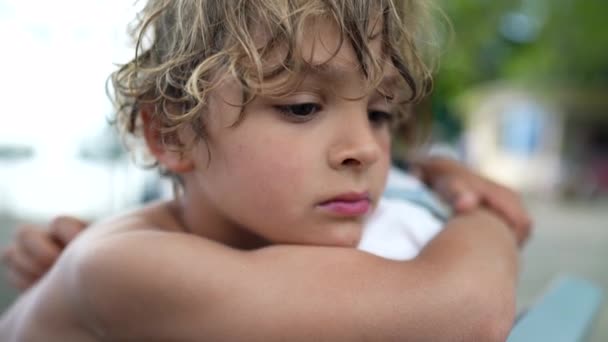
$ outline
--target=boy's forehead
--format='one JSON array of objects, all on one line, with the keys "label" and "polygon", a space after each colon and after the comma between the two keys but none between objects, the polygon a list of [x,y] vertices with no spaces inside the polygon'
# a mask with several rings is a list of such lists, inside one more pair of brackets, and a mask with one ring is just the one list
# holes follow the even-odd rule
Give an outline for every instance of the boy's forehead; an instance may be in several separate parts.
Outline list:
[{"label": "boy's forehead", "polygon": [[[305,24],[301,28],[304,34],[296,34],[291,44],[269,44],[273,39],[270,33],[261,26],[254,30],[254,39],[258,47],[273,46],[272,50],[266,51],[262,58],[263,69],[272,77],[264,79],[264,94],[271,89],[289,89],[292,80],[296,82],[303,79],[316,80],[329,84],[334,84],[354,81],[358,83],[369,76],[364,69],[368,65],[362,65],[361,58],[353,46],[348,36],[333,19],[326,16],[316,16],[305,19]],[[365,59],[371,58],[381,64],[380,74],[375,74],[373,79],[381,82],[377,86],[387,89],[393,89],[398,88],[404,79],[390,59],[386,58],[383,43],[384,38],[382,34],[384,21],[381,15],[370,18],[369,26],[363,37],[368,55]],[[292,69],[288,66],[291,59],[299,60],[298,69]],[[288,72],[276,72],[283,69]]]},{"label": "boy's forehead", "polygon": [[[286,55],[294,54],[304,62],[301,72],[307,75],[331,78],[349,74],[362,74],[362,66],[352,45],[342,34],[337,25],[330,20],[322,20],[318,19],[308,21],[306,35],[296,41],[296,45],[293,51],[286,51],[287,46],[278,47],[275,51],[267,55],[264,62],[266,66],[272,68],[282,65]],[[381,22],[373,25],[373,30],[370,30],[367,45],[373,57],[379,60],[383,60]],[[384,79],[394,79],[399,77],[398,70],[388,61],[384,67]],[[267,37],[258,31],[257,39],[260,45],[267,44]]]},{"label": "boy's forehead", "polygon": [[[350,42],[343,36],[336,24],[329,20],[323,21],[318,19],[313,21],[308,29],[309,33],[298,42],[296,49],[306,63],[314,67],[330,64],[335,68],[342,68],[346,70],[357,69],[361,67],[354,48]],[[374,32],[370,32],[368,46],[372,54],[376,58],[382,58],[382,39],[381,35]]]},{"label": "boy's forehead", "polygon": [[[344,79],[348,76],[357,77],[363,75],[362,65],[358,59],[354,48],[350,42],[342,37],[336,25],[329,21],[322,22],[318,21],[311,28],[311,34],[308,35],[301,41],[299,50],[305,63],[305,68],[301,71],[308,76],[313,76],[329,80]],[[368,44],[373,56],[379,60],[385,60],[383,57],[381,29],[381,25],[375,25],[374,30],[370,32]],[[401,78],[398,71],[387,59],[383,68],[383,83],[389,85],[393,85]]]}]

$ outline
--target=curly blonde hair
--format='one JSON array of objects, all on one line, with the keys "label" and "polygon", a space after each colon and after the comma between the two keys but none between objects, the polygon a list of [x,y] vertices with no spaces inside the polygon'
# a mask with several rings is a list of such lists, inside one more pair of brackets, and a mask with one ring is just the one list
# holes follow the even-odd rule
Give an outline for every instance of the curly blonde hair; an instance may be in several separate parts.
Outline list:
[{"label": "curly blonde hair", "polygon": [[[116,122],[123,136],[141,136],[140,113],[142,106],[150,106],[154,120],[160,124],[162,140],[180,148],[184,146],[172,134],[184,125],[191,125],[198,138],[206,137],[204,114],[209,94],[220,81],[219,73],[231,75],[242,84],[244,104],[263,91],[265,82],[285,74],[290,75],[279,89],[286,94],[306,63],[297,49],[299,41],[306,31],[311,19],[328,19],[334,22],[342,40],[352,45],[363,74],[373,86],[382,78],[384,64],[388,61],[394,65],[409,89],[404,89],[410,96],[402,103],[398,114],[404,117],[410,104],[422,98],[429,91],[431,79],[429,69],[423,61],[422,51],[427,41],[428,27],[421,28],[429,8],[425,0],[159,0],[149,0],[138,16],[132,34],[136,43],[135,57],[111,75],[113,101],[117,107]],[[378,22],[382,23],[381,32],[383,56],[374,56],[369,45],[371,33]],[[285,52],[280,63],[266,63],[277,48]],[[265,41],[260,45],[259,32],[264,32]]]}]

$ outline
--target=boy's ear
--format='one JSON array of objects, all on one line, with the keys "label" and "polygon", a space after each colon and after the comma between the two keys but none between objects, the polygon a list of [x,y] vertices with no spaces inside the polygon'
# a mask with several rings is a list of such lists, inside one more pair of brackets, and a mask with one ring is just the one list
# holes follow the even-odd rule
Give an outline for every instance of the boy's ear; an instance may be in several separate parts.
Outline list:
[{"label": "boy's ear", "polygon": [[164,143],[161,133],[161,126],[157,119],[153,118],[152,111],[149,106],[144,106],[141,110],[144,136],[147,146],[158,162],[168,170],[174,173],[184,173],[190,171],[194,168],[194,163],[187,155],[179,151],[173,150]]}]

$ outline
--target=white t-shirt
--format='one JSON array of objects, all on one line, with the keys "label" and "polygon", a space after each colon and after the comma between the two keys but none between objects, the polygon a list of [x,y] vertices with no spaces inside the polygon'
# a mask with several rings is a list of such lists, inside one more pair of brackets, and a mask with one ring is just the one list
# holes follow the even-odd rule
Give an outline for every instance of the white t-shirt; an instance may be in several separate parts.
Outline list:
[{"label": "white t-shirt", "polygon": [[420,181],[412,176],[396,169],[391,169],[387,184],[387,188],[375,211],[369,218],[365,225],[362,237],[358,249],[386,258],[396,260],[406,260],[414,258],[427,243],[437,234],[441,231],[444,221],[449,215],[446,209]]}]

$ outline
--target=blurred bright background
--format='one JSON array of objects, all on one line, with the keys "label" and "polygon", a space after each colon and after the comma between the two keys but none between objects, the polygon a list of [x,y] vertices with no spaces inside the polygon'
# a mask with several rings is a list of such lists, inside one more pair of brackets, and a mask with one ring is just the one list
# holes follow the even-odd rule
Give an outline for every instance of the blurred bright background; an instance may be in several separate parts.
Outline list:
[{"label": "blurred bright background", "polygon": [[[519,299],[519,307],[530,305],[554,277],[562,273],[575,274],[588,278],[608,291],[608,96],[608,27],[605,23],[608,4],[606,0],[439,0],[439,4],[450,19],[453,33],[443,48],[433,96],[417,110],[432,113],[434,120],[432,135],[438,150],[457,157],[484,174],[522,192],[536,221],[536,232],[524,252]],[[128,61],[131,51],[125,28],[136,12],[131,0],[0,0],[0,37],[4,47],[0,59],[0,100],[3,105],[0,116],[0,247],[9,239],[16,222],[43,222],[59,214],[72,214],[87,219],[95,219],[136,205],[155,196],[158,180],[155,172],[135,167],[108,123],[113,109],[105,94],[105,81],[115,64]],[[604,305],[591,336],[590,341],[608,341],[608,303]],[[0,312],[12,299],[14,294],[4,283],[0,288]]]}]

